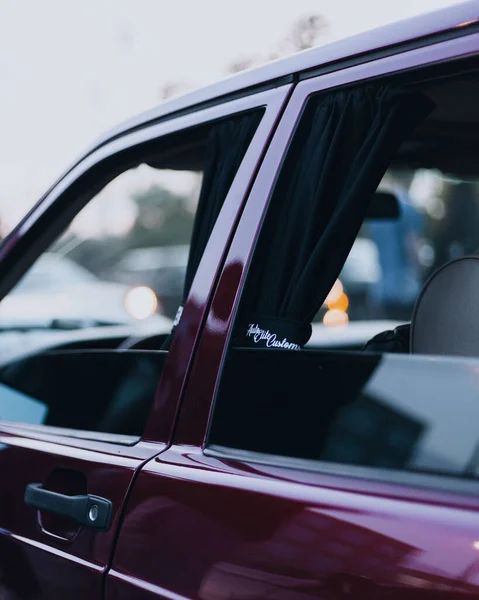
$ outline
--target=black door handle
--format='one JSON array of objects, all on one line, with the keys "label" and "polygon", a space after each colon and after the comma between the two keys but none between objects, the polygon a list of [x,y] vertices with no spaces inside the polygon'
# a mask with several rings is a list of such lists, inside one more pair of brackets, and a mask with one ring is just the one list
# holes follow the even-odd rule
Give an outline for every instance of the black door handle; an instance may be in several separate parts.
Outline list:
[{"label": "black door handle", "polygon": [[111,524],[112,504],[109,500],[92,495],[82,495],[70,496],[51,491],[46,489],[39,483],[29,483],[26,488],[24,499],[25,503],[32,508],[53,513],[57,515],[67,517],[84,526],[100,530],[108,530]]}]

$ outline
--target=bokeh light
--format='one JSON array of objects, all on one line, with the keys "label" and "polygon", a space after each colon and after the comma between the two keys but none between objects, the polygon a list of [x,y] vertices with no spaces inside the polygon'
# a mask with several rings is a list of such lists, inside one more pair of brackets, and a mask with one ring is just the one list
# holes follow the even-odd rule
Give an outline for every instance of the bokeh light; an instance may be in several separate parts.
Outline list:
[{"label": "bokeh light", "polygon": [[126,309],[130,315],[136,319],[141,320],[148,318],[155,313],[158,305],[157,297],[153,290],[145,286],[140,286],[132,289],[127,293],[125,300]]},{"label": "bokeh light", "polygon": [[323,324],[326,326],[344,326],[348,324],[349,320],[347,313],[338,309],[333,309],[327,311],[323,318]]}]

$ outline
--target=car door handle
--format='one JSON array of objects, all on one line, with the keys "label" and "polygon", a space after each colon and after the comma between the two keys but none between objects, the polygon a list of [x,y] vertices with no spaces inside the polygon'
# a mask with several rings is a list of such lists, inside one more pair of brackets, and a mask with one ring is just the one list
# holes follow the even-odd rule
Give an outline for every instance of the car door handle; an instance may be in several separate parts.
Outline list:
[{"label": "car door handle", "polygon": [[24,500],[27,506],[43,511],[49,512],[57,515],[69,518],[86,527],[101,530],[108,530],[111,524],[112,508],[112,504],[109,500],[93,495],[82,495],[70,496],[51,491],[44,488],[42,484],[38,483],[31,483],[26,486]]}]

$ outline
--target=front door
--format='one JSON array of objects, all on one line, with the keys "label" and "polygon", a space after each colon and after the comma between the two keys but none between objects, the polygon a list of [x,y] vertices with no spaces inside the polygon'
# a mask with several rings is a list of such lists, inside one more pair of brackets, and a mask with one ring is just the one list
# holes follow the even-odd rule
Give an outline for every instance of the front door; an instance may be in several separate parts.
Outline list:
[{"label": "front door", "polygon": [[[0,309],[0,596],[16,598],[101,598],[104,574],[109,565],[126,499],[139,467],[167,447],[179,396],[219,265],[256,165],[287,93],[289,86],[195,112],[129,133],[102,145],[66,174],[4,243],[0,263],[4,299]],[[170,335],[176,310],[188,297],[184,275],[192,279],[217,216],[221,224],[201,263],[201,293],[186,304],[172,341]],[[194,228],[192,249],[188,260],[188,245]],[[221,177],[214,176],[221,160]]]}]

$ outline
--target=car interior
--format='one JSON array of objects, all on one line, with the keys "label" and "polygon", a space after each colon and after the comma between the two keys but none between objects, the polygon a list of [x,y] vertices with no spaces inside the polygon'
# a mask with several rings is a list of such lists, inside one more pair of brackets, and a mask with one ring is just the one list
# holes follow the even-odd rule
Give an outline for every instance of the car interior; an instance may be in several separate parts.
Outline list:
[{"label": "car interior", "polygon": [[[397,166],[410,168],[434,169],[459,180],[475,181],[479,174],[478,164],[479,142],[479,112],[477,108],[479,95],[479,73],[472,64],[463,72],[450,77],[445,73],[432,80],[416,84],[436,105],[434,112],[414,131],[414,135],[400,146],[395,162]],[[473,272],[474,259],[461,257],[441,266],[425,283],[418,297],[411,319],[411,325],[378,336],[367,342],[365,349],[370,350],[472,356],[477,356],[479,347],[474,341],[474,320],[469,312],[475,303]],[[454,296],[447,294],[446,290],[453,290]],[[457,294],[457,290],[462,290],[463,294]],[[453,305],[457,310],[451,311]]]},{"label": "car interior", "polygon": [[[464,61],[463,69],[458,73],[450,74],[457,66],[430,68],[431,73],[423,82],[424,75],[413,77],[412,87],[421,91],[435,103],[436,107],[430,116],[414,130],[413,134],[402,143],[391,166],[411,171],[421,169],[437,170],[452,180],[474,182],[479,178],[479,112],[477,108],[479,96],[479,73],[474,61]],[[459,272],[473,270],[474,260],[458,258],[438,268],[424,284],[411,317],[412,323],[403,325],[391,331],[383,332],[369,340],[365,340],[365,346],[346,347],[346,349],[392,352],[410,352],[426,354],[456,354],[475,357],[479,352],[479,346],[471,341],[475,329],[471,328],[473,320],[462,318],[474,304],[473,297],[474,284],[459,277]],[[378,218],[377,213],[378,200],[392,202],[393,193],[378,196],[378,191],[364,222]],[[389,208],[379,218],[398,219],[400,211],[399,205],[396,210]],[[467,294],[454,294],[454,303],[445,292],[448,288],[455,290],[467,290]],[[450,307],[465,298],[469,300],[456,311],[451,311]],[[427,343],[424,339],[426,332],[428,337],[436,335],[435,342]],[[449,320],[450,329],[442,329]],[[479,249],[479,235],[476,243]]]}]

